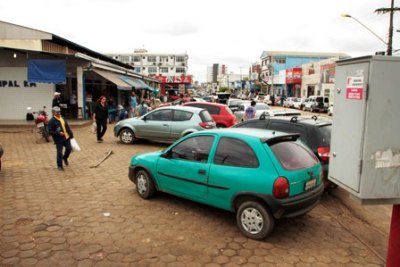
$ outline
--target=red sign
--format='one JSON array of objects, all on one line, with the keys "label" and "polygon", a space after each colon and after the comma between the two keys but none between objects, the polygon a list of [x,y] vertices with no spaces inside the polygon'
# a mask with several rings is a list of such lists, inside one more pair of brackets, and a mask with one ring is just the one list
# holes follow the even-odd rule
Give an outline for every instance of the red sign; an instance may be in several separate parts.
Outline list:
[{"label": "red sign", "polygon": [[301,83],[302,69],[303,68],[289,68],[291,69],[286,69],[286,84],[299,84]]},{"label": "red sign", "polygon": [[179,76],[167,76],[159,75],[154,78],[158,79],[160,82],[165,83],[186,83],[191,84],[192,82],[192,76],[187,76],[183,75]]},{"label": "red sign", "polygon": [[361,88],[346,88],[346,99],[362,100],[363,96],[363,89]]}]

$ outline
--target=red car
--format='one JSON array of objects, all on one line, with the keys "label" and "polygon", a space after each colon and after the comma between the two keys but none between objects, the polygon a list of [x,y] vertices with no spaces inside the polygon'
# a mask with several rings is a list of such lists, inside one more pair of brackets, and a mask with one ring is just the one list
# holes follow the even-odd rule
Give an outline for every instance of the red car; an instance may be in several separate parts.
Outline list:
[{"label": "red car", "polygon": [[223,104],[206,102],[188,102],[183,104],[183,106],[189,106],[202,108],[208,111],[212,117],[215,122],[217,127],[220,128],[227,128],[232,126],[237,123],[237,119],[227,105]]}]

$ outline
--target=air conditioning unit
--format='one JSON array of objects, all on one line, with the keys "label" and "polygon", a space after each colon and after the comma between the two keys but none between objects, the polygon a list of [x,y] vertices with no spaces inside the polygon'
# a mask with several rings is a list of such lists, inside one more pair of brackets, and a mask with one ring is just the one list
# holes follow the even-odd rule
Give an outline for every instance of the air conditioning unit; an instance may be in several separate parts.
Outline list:
[{"label": "air conditioning unit", "polygon": [[156,62],[153,62],[153,65],[156,65]]}]

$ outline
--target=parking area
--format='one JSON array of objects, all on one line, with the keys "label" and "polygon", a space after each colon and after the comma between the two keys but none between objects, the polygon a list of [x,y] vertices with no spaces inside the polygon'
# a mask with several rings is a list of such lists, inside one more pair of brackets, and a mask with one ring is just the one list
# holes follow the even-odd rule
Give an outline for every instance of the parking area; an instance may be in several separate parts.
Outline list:
[{"label": "parking area", "polygon": [[[244,237],[236,227],[234,214],[164,194],[158,194],[154,199],[147,201],[140,198],[128,178],[128,165],[132,154],[162,149],[167,145],[145,142],[132,145],[123,145],[111,134],[114,126],[110,125],[103,143],[97,143],[95,135],[90,132],[90,126],[73,128],[75,136],[82,150],[71,155],[70,164],[63,172],[56,170],[55,144],[43,142],[28,131],[0,131],[0,140],[5,151],[0,179],[0,266],[384,266],[391,212],[391,206],[361,206],[349,199],[348,195],[342,188],[324,194],[320,204],[308,214],[299,218],[282,220],[277,225],[272,235],[263,241],[255,241]],[[97,167],[91,167],[99,162],[110,149],[113,153]]]}]

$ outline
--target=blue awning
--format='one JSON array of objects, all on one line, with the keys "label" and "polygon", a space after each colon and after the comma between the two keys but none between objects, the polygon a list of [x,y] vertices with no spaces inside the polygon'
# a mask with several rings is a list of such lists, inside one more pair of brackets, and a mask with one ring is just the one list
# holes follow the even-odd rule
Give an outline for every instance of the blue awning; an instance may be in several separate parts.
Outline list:
[{"label": "blue awning", "polygon": [[66,82],[66,64],[65,60],[59,60],[37,59],[28,60],[28,72],[27,76],[28,78],[28,82],[35,83],[53,83],[58,84]]},{"label": "blue awning", "polygon": [[131,77],[121,75],[120,78],[125,82],[129,84],[136,89],[142,89],[147,90],[152,92],[155,90],[152,88],[144,82],[142,80]]}]

